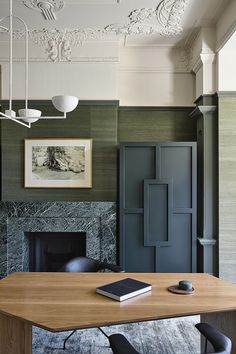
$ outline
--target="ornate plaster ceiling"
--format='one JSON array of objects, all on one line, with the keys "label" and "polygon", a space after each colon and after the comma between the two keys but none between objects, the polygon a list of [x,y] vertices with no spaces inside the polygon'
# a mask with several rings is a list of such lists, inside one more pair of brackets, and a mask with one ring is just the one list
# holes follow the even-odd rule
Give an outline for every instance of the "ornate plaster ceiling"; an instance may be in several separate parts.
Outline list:
[{"label": "ornate plaster ceiling", "polygon": [[[65,40],[77,42],[81,42],[85,40],[111,36],[115,38],[126,37],[129,43],[141,45],[174,45],[181,42],[185,42],[190,37],[194,30],[203,24],[206,26],[213,25],[227,0],[13,0],[14,14],[23,18],[27,23],[30,30],[30,35],[35,41],[52,40],[61,36]],[[1,16],[7,15],[8,11],[8,0],[1,0],[0,7],[0,12]],[[21,32],[16,37],[21,38]]]}]

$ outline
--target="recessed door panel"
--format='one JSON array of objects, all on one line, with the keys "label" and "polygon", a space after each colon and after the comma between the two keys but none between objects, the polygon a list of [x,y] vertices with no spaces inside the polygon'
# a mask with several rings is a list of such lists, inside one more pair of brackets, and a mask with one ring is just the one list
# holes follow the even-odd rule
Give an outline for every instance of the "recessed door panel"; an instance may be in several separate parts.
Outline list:
[{"label": "recessed door panel", "polygon": [[125,252],[125,260],[124,267],[125,271],[132,272],[155,272],[155,247],[143,247],[143,218],[142,214],[128,214],[124,216],[125,222],[125,240],[124,244]]},{"label": "recessed door panel", "polygon": [[143,208],[143,180],[147,178],[155,178],[155,147],[134,147],[130,146],[125,148],[125,155],[123,175],[124,179],[124,208]]},{"label": "recessed door panel", "polygon": [[192,208],[192,150],[191,146],[161,146],[160,150],[160,170],[161,178],[169,178],[171,175],[173,179],[173,208]]},{"label": "recessed door panel", "polygon": [[157,257],[159,257],[159,272],[192,272],[192,236],[191,238],[192,231],[192,227],[191,214],[174,214],[173,219],[173,241],[170,247],[159,247]]}]

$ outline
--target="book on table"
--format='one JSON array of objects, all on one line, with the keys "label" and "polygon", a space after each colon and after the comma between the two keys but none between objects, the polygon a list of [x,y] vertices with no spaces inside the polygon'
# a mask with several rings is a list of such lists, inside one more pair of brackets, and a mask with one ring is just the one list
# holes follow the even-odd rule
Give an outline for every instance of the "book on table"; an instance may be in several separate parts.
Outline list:
[{"label": "book on table", "polygon": [[153,285],[130,278],[125,278],[125,279],[104,285],[96,288],[96,292],[102,295],[109,297],[118,301],[123,301],[141,294],[151,290]]}]

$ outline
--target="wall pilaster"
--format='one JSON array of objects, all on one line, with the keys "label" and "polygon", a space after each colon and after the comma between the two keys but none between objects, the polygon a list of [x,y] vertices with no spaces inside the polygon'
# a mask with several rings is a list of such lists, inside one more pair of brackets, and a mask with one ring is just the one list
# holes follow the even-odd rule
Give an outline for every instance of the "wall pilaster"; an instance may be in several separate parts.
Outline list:
[{"label": "wall pilaster", "polygon": [[197,231],[198,241],[198,271],[218,275],[218,145],[217,140],[218,128],[217,105],[216,98],[212,95],[206,95],[200,97],[196,102],[197,106],[190,115],[190,117],[197,120],[198,163],[198,223]]}]

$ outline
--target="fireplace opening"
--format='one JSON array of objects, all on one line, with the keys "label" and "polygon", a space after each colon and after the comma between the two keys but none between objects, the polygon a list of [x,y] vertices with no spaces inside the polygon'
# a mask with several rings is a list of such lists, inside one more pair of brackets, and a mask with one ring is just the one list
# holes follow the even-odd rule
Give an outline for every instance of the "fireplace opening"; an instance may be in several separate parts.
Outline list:
[{"label": "fireplace opening", "polygon": [[75,257],[82,256],[86,256],[86,232],[27,232],[26,235],[29,241],[29,271],[36,272],[55,272],[60,270],[60,269],[66,262]]}]

